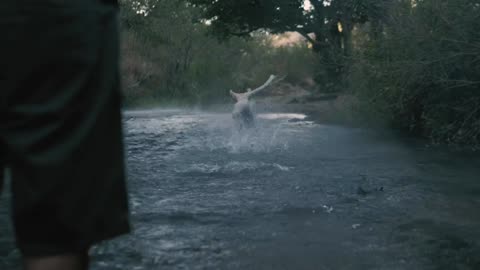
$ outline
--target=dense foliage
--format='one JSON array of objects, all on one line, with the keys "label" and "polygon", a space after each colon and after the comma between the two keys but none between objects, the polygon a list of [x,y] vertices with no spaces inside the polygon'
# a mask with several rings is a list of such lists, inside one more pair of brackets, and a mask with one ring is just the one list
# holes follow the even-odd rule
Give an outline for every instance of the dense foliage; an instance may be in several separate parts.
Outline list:
[{"label": "dense foliage", "polygon": [[[443,142],[480,144],[480,20],[480,2],[476,0],[344,0],[196,0],[182,1],[150,0],[132,1],[124,0],[123,22],[125,27],[124,69],[127,101],[137,101],[144,97],[166,100],[188,99],[195,103],[204,103],[220,97],[228,98],[226,92],[231,88],[242,88],[261,82],[270,73],[288,74],[290,82],[298,83],[313,76],[320,92],[336,91],[353,93],[360,99],[363,110],[376,119],[383,119],[396,127]],[[305,38],[304,42],[289,48],[273,48],[271,42],[271,35],[288,32],[297,32]]]},{"label": "dense foliage", "polygon": [[[262,28],[275,32],[297,31],[306,37],[320,55],[316,70],[316,79],[324,91],[349,89],[362,98],[364,108],[373,109],[376,117],[380,116],[392,124],[420,135],[428,136],[437,141],[480,144],[480,38],[480,2],[476,0],[332,0],[327,1],[313,0],[308,1],[290,0],[281,1],[269,0],[234,1],[191,0],[207,9],[206,16],[214,20],[214,30],[223,36],[249,32]],[[305,9],[307,3],[312,7]]]},{"label": "dense foliage", "polygon": [[209,34],[210,24],[201,18],[202,10],[184,1],[164,1],[138,2],[124,1],[122,10],[123,38],[123,61],[124,93],[127,105],[146,105],[146,103],[179,103],[199,105],[229,100],[229,89],[244,90],[248,87],[259,85],[271,74],[288,75],[287,80],[294,84],[312,76],[314,60],[310,56],[310,51],[305,43],[289,47],[276,48],[271,46],[271,39],[266,33],[258,32],[249,38],[234,37],[227,40],[221,40]]},{"label": "dense foliage", "polygon": [[351,56],[353,47],[352,38],[352,31],[355,25],[371,22],[378,25],[384,13],[385,3],[392,0],[331,0],[327,1],[321,0],[285,0],[281,1],[273,0],[224,0],[220,1],[212,0],[191,0],[189,1],[200,6],[205,10],[203,16],[212,21],[211,31],[222,37],[229,36],[245,36],[259,29],[264,29],[272,33],[282,33],[288,31],[295,31],[304,36],[310,43],[314,52],[319,53],[316,57],[320,59],[316,69],[316,80],[322,87],[324,91],[338,91],[344,88],[345,71],[348,67],[348,60]]},{"label": "dense foliage", "polygon": [[352,62],[352,68],[349,77],[349,85],[369,104],[373,104],[376,111],[394,125],[418,134],[430,137],[436,141],[460,143],[480,144],[480,32],[480,2],[469,0],[423,0],[411,5],[410,1],[400,1],[389,6],[388,19],[383,22],[382,34],[374,38],[370,35],[357,38],[365,40],[358,49],[358,55]]}]

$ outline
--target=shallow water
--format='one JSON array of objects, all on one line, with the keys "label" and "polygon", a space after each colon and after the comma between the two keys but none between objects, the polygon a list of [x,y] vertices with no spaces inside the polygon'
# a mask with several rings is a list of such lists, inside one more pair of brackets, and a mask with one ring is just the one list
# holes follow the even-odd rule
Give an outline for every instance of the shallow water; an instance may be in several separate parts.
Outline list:
[{"label": "shallow water", "polygon": [[[122,237],[93,248],[93,270],[134,269],[379,269],[480,269],[480,158],[475,154],[451,152],[447,149],[428,148],[424,144],[382,132],[323,125],[308,121],[300,114],[259,114],[256,129],[239,133],[235,131],[229,114],[195,112],[179,110],[127,111],[125,117],[129,183],[132,218],[135,229],[132,235]],[[18,269],[19,255],[14,249],[5,207],[0,207],[0,269]]]}]

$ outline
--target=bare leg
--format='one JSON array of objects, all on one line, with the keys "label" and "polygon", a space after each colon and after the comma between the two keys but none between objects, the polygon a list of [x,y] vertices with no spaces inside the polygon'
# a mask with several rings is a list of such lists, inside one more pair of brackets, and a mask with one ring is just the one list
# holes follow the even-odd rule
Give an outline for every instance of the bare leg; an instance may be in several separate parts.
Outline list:
[{"label": "bare leg", "polygon": [[24,269],[27,270],[88,270],[89,266],[89,260],[88,253],[86,252],[82,254],[58,255],[59,256],[44,257],[26,257],[24,261]]}]

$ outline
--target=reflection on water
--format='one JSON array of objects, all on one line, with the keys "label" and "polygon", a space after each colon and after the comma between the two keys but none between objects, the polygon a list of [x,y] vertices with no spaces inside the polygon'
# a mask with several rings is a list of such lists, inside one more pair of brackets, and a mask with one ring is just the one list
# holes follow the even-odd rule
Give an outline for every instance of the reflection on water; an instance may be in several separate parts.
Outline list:
[{"label": "reflection on water", "polygon": [[306,118],[307,116],[304,114],[286,113],[266,113],[262,114],[259,114],[257,117],[259,118],[272,120],[281,119],[285,119],[289,120],[294,119],[302,120]]},{"label": "reflection on water", "polygon": [[[171,110],[125,112],[126,140],[132,217],[135,233],[95,247],[93,269],[331,269],[480,269],[480,217],[478,211],[480,204],[480,162],[478,158],[405,143],[391,136],[370,131],[321,125],[310,122],[302,114],[258,114],[256,128],[239,132],[233,129],[231,115]],[[18,254],[13,250],[11,237],[2,234],[0,238],[0,269],[18,269]],[[0,226],[5,225],[6,215],[4,210],[0,215]]]}]

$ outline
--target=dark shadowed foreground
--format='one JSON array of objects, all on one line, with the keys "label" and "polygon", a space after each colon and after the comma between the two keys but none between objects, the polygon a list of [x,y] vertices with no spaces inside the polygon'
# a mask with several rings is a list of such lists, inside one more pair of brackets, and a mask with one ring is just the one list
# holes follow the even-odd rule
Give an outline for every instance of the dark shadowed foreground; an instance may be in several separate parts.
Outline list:
[{"label": "dark shadowed foreground", "polygon": [[[136,230],[133,234],[96,247],[92,252],[95,256],[93,270],[126,269],[310,269],[314,270],[331,269],[446,269],[480,269],[480,159],[472,154],[450,152],[445,149],[427,148],[423,144],[380,132],[322,125],[303,120],[304,115],[286,114],[261,114],[255,130],[238,134],[233,130],[230,114],[197,113],[177,110],[127,112],[125,117],[127,152],[129,168],[132,219]],[[8,223],[4,195],[0,209],[0,269],[19,269],[19,253],[14,250],[10,227]]]}]

